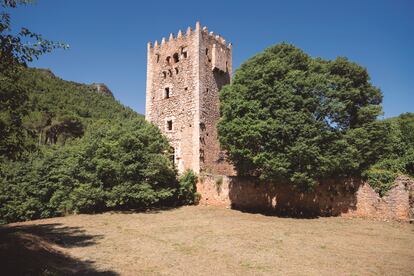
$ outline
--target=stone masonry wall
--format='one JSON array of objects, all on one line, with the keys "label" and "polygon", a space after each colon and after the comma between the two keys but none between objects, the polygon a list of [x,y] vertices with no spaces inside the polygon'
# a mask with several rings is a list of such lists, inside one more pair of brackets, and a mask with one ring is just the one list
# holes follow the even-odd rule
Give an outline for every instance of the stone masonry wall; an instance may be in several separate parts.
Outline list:
[{"label": "stone masonry wall", "polygon": [[363,217],[377,219],[383,219],[407,221],[414,219],[414,209],[413,201],[414,181],[404,176],[397,178],[392,189],[382,198],[366,183],[351,178],[345,181],[328,181],[320,184],[313,193],[300,193],[292,189],[289,185],[265,183],[259,183],[253,178],[231,177],[207,174],[202,174],[199,178],[197,189],[202,196],[200,204],[206,204],[253,211],[267,212],[282,215],[305,217],[328,216]]},{"label": "stone masonry wall", "polygon": [[[199,89],[199,55],[198,51],[199,39],[199,31],[189,28],[184,36],[180,31],[175,39],[171,33],[168,42],[164,37],[159,46],[157,40],[152,48],[150,44],[148,50],[146,119],[157,125],[168,139],[171,145],[174,149],[174,161],[179,171],[183,171],[187,169],[191,169],[198,172],[199,164],[198,154],[199,146],[199,130],[198,126],[199,118],[199,101],[198,97]],[[171,129],[169,129],[169,121],[171,121]]]},{"label": "stone masonry wall", "polygon": [[201,32],[200,49],[200,161],[201,171],[213,173],[217,174],[234,175],[233,166],[228,163],[225,159],[225,152],[222,151],[218,140],[217,125],[220,117],[219,102],[219,92],[222,87],[230,82],[232,71],[232,62],[231,43],[227,46],[225,40],[219,36],[209,32],[205,26]]}]

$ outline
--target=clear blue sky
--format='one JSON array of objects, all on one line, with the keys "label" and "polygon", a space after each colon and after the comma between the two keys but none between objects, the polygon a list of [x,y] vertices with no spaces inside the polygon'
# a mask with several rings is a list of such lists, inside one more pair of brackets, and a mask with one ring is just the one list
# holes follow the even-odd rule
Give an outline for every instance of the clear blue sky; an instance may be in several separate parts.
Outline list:
[{"label": "clear blue sky", "polygon": [[143,114],[145,109],[146,47],[148,41],[160,40],[163,36],[168,37],[170,32],[177,33],[179,29],[186,30],[187,26],[194,26],[197,19],[203,26],[207,25],[210,30],[220,34],[233,43],[233,67],[237,69],[242,62],[271,45],[284,41],[292,43],[311,55],[331,59],[337,56],[345,56],[367,68],[374,84],[383,91],[385,117],[395,116],[403,112],[414,112],[414,0],[383,0],[304,1],[189,1],[87,0],[37,0],[36,4],[25,7],[21,7],[13,12],[13,21],[16,26],[27,26],[33,31],[43,34],[45,38],[65,42],[70,45],[70,50],[60,50],[42,57],[30,66],[49,68],[61,78],[85,83],[102,82],[108,85],[120,102]]}]

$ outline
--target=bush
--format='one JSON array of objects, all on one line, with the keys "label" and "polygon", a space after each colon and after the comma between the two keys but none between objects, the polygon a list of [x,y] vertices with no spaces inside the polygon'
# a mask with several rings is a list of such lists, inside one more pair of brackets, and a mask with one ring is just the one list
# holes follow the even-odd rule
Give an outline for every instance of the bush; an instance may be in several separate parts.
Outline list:
[{"label": "bush", "polygon": [[368,182],[370,186],[374,188],[380,195],[380,196],[384,196],[389,189],[393,186],[394,182],[394,181],[398,175],[398,173],[391,170],[376,168],[371,168],[364,172],[364,175]]},{"label": "bush", "polygon": [[23,162],[1,162],[0,195],[0,221],[9,222],[54,216],[75,212],[93,212],[111,209],[135,208],[165,203],[173,201],[177,202],[177,194],[184,203],[194,203],[194,187],[196,179],[194,173],[186,173],[178,182],[175,168],[165,152],[169,147],[167,140],[161,134],[158,128],[140,119],[121,123],[105,121],[99,121],[92,124],[87,134],[81,139],[75,140],[63,146],[44,147],[41,152],[32,155]]},{"label": "bush", "polygon": [[414,176],[414,148],[413,148],[409,150],[404,157],[403,156],[405,170],[409,175]]},{"label": "bush", "polygon": [[397,117],[378,122],[383,125],[389,125],[388,130],[381,135],[377,136],[376,140],[381,140],[384,145],[383,151],[387,153],[380,156],[378,161],[373,163],[363,174],[365,178],[372,187],[382,195],[384,195],[392,186],[396,177],[402,174],[409,176],[414,177],[414,114],[410,113],[405,113]]},{"label": "bush", "polygon": [[188,170],[182,174],[179,179],[178,200],[183,204],[198,204],[199,199],[199,195],[196,192],[197,177],[195,173],[191,170]]},{"label": "bush", "polygon": [[407,155],[399,158],[388,159],[384,159],[378,162],[363,172],[363,176],[374,189],[382,196],[386,194],[388,190],[390,190],[394,184],[395,179],[400,175],[414,176],[414,174],[410,170],[414,160],[411,150]]}]

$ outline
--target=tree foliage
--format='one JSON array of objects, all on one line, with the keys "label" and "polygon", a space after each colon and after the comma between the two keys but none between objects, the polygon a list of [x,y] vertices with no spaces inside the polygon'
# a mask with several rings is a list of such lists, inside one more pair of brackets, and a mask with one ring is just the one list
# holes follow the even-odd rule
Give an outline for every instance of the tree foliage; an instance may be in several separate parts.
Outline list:
[{"label": "tree foliage", "polygon": [[22,117],[26,115],[27,91],[21,87],[19,80],[21,72],[26,65],[41,55],[49,52],[57,48],[65,48],[68,46],[63,44],[43,39],[41,35],[35,33],[26,28],[22,28],[19,32],[15,33],[12,29],[10,14],[6,12],[8,8],[14,8],[21,4],[27,4],[31,1],[3,0],[0,3],[3,10],[0,14],[0,154],[5,157],[14,160],[18,159],[28,146],[25,142],[29,134],[22,124]]},{"label": "tree foliage", "polygon": [[346,176],[359,174],[386,153],[384,136],[389,127],[375,121],[381,110],[382,95],[379,89],[371,85],[368,73],[364,68],[342,57],[331,61],[318,58],[312,58],[294,46],[283,43],[269,48],[244,63],[236,72],[233,82],[223,88],[220,94],[221,106],[221,118],[218,127],[220,141],[229,154],[229,158],[234,164],[240,175],[252,175],[268,180],[284,180],[304,189],[312,187],[319,179],[332,176]]},{"label": "tree foliage", "polygon": [[123,123],[104,120],[99,120],[93,123],[83,138],[74,140],[64,146],[57,145],[45,148],[40,152],[34,154],[24,162],[5,163],[6,167],[0,187],[1,192],[0,201],[1,208],[0,217],[7,221],[21,220],[60,215],[73,212],[92,212],[110,209],[120,209],[144,207],[159,204],[168,204],[177,203],[175,199],[178,195],[180,186],[176,177],[176,171],[165,152],[169,147],[168,143],[156,127],[147,123],[141,117]]},{"label": "tree foliage", "polygon": [[394,118],[390,118],[380,122],[388,127],[388,132],[380,139],[384,139],[384,146],[387,153],[383,155],[378,162],[372,164],[368,169],[363,172],[363,176],[367,179],[371,186],[375,188],[381,195],[385,195],[388,190],[393,186],[396,177],[402,174],[409,176],[414,177],[414,113],[404,113],[399,116]]}]

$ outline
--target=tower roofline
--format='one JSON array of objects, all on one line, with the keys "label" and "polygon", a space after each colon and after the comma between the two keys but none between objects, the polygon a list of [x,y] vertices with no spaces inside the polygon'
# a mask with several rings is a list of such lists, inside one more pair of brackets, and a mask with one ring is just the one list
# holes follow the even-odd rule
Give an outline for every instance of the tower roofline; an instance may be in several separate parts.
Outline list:
[{"label": "tower roofline", "polygon": [[159,47],[161,47],[168,46],[170,42],[173,42],[183,38],[189,37],[195,33],[196,32],[202,32],[206,34],[211,38],[209,39],[213,39],[218,43],[224,46],[229,49],[231,49],[231,43],[230,43],[226,45],[226,41],[223,37],[219,35],[215,35],[213,32],[209,32],[207,26],[205,26],[201,29],[200,25],[201,26],[199,21],[196,21],[195,28],[194,30],[189,26],[184,36],[181,30],[178,31],[176,37],[173,32],[169,34],[168,40],[164,37],[162,37],[160,45],[156,39],[154,43],[148,41],[148,50],[155,49]]}]

